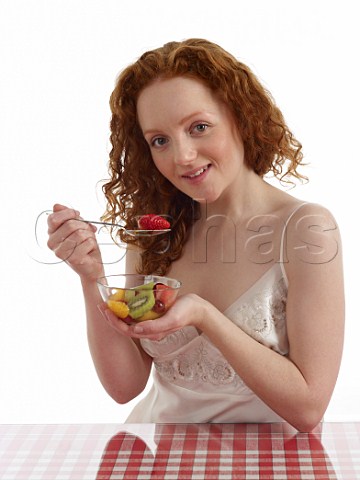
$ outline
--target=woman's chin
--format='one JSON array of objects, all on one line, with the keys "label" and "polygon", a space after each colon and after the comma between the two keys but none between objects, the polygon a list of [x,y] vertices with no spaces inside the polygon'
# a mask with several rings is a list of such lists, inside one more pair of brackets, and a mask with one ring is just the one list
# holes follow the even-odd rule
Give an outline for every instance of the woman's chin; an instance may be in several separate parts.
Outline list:
[{"label": "woman's chin", "polygon": [[192,197],[194,200],[201,204],[208,204],[216,202],[219,199],[220,195],[215,192],[210,192],[205,194],[201,197],[195,198],[197,197]]}]

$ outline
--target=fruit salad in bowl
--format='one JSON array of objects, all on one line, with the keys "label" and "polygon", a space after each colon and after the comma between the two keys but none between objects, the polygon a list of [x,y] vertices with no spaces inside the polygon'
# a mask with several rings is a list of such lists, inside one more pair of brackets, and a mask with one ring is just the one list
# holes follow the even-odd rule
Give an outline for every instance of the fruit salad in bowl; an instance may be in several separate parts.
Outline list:
[{"label": "fruit salad in bowl", "polygon": [[97,280],[98,288],[103,299],[107,304],[108,308],[120,319],[130,324],[147,320],[153,320],[158,318],[168,311],[175,301],[182,283],[175,279],[167,277],[152,275],[124,274],[103,276]]}]

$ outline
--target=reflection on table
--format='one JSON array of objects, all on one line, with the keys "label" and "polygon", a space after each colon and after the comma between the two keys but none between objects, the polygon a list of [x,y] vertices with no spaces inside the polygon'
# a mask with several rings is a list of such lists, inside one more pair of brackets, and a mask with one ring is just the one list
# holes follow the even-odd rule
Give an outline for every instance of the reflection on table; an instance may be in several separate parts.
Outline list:
[{"label": "reflection on table", "polygon": [[326,423],[311,433],[300,433],[284,423],[271,424],[197,424],[85,425],[0,425],[0,480],[78,480],[161,479],[247,479],[349,479],[353,480],[360,479],[360,423]]}]

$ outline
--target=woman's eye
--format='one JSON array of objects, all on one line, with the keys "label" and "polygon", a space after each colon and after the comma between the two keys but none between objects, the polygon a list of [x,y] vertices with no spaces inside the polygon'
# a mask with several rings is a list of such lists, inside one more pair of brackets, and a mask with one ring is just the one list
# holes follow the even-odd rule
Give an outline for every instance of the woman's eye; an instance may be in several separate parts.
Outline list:
[{"label": "woman's eye", "polygon": [[194,126],[193,131],[196,133],[204,133],[205,131],[208,127],[208,125],[204,123],[201,123]]},{"label": "woman's eye", "polygon": [[161,147],[165,145],[167,143],[167,139],[163,137],[155,137],[151,142],[151,146],[157,147]]}]

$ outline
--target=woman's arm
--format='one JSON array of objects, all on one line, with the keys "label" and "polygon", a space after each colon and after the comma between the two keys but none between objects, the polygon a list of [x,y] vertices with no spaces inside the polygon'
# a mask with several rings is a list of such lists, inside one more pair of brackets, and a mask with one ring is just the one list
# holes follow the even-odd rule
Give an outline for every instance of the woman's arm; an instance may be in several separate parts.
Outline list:
[{"label": "woman's arm", "polygon": [[266,403],[281,416],[300,430],[311,430],[322,418],[332,395],[340,365],[343,345],[344,323],[344,295],[340,235],[333,218],[326,210],[314,205],[309,205],[302,209],[294,217],[288,229],[287,240],[287,262],[285,266],[289,284],[286,314],[290,349],[288,357],[281,356],[239,332],[234,325],[224,322],[214,311],[212,316],[214,320],[207,325],[206,319],[202,323],[205,333],[223,353],[248,386]]},{"label": "woman's arm", "polygon": [[[138,341],[122,335],[112,327],[113,322],[117,324],[123,323],[118,319],[105,307],[97,287],[96,279],[104,274],[100,251],[95,236],[95,228],[77,220],[79,213],[60,205],[55,205],[53,214],[49,216],[49,238],[48,245],[58,257],[64,260],[80,277],[84,296],[86,312],[88,341],[90,350],[96,371],[102,384],[111,397],[119,403],[126,403],[135,397],[145,388],[151,369],[151,359],[141,348]],[[132,265],[136,261],[135,254],[129,254],[128,265]]]},{"label": "woman's arm", "polygon": [[287,241],[287,262],[285,266],[289,282],[287,305],[287,327],[290,349],[288,356],[283,356],[256,341],[245,333],[210,304],[195,295],[187,295],[180,298],[165,316],[153,322],[144,322],[133,329],[139,336],[148,336],[155,338],[183,326],[184,320],[202,330],[222,353],[252,391],[284,419],[301,431],[308,431],[314,428],[323,417],[335,385],[339,369],[343,344],[344,318],[344,298],[340,235],[333,218],[326,210],[313,204],[301,209],[293,218],[288,228]]},{"label": "woman's arm", "polygon": [[93,282],[82,281],[86,310],[88,343],[96,371],[103,386],[110,396],[119,403],[124,404],[131,400],[143,391],[147,383],[151,368],[151,359],[142,349],[138,340],[123,336],[119,331],[113,328],[113,322],[117,324],[121,323],[103,303],[98,291],[97,285]]}]

